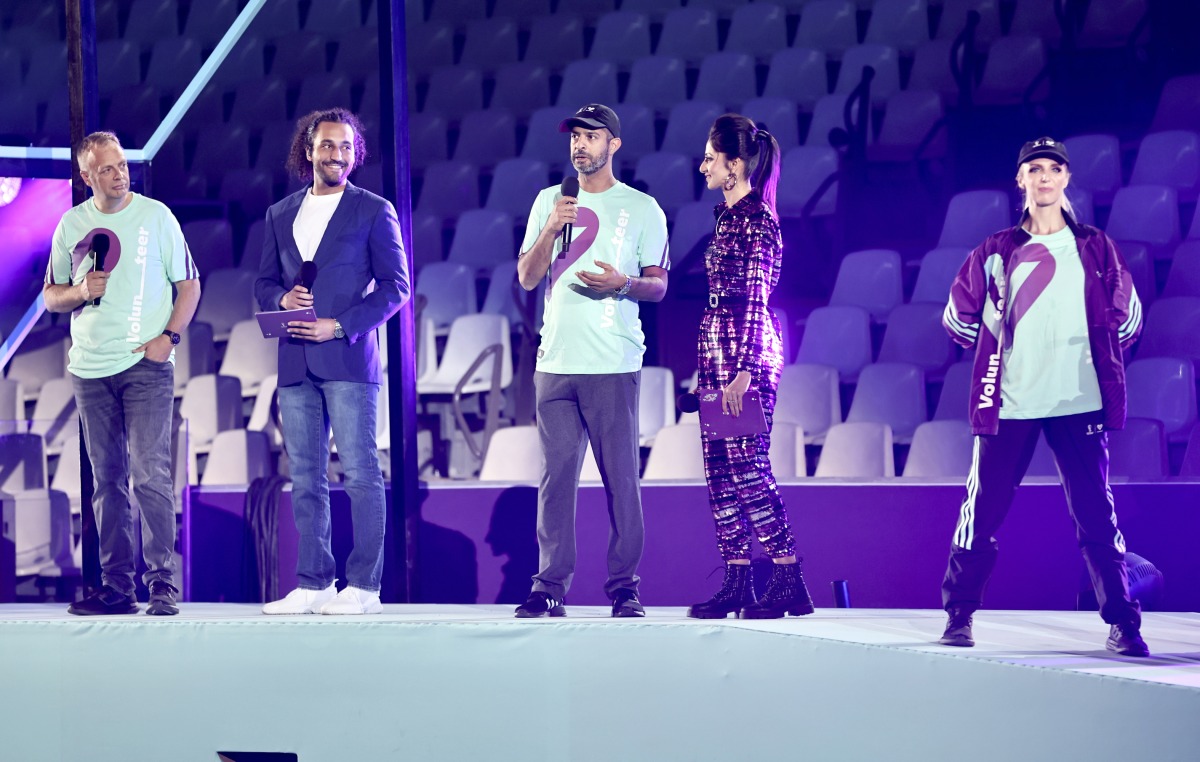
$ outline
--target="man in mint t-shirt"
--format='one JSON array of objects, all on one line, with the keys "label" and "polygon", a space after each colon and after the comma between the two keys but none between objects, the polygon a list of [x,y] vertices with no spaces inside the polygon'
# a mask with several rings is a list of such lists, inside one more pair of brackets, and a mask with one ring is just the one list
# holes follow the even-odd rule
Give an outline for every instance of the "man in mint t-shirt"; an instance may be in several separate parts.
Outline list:
[{"label": "man in mint t-shirt", "polygon": [[[603,480],[610,509],[609,575],[604,589],[612,602],[612,616],[643,616],[636,571],[643,549],[643,525],[639,487],[638,386],[645,344],[638,313],[638,301],[661,301],[666,294],[668,263],[666,217],[653,198],[616,180],[610,160],[621,144],[619,119],[610,108],[591,103],[560,124],[560,132],[570,132],[570,149],[580,188],[578,197],[563,196],[555,186],[540,192],[533,205],[518,262],[519,280],[530,291],[547,278],[544,319],[535,375],[538,425],[545,462],[538,502],[539,567],[529,599],[516,610],[517,617],[562,616],[575,565],[575,511],[577,486],[586,447],[590,440]],[[564,252],[562,229],[571,224],[571,242]]]},{"label": "man in mint t-shirt", "polygon": [[93,192],[92,197],[65,213],[55,232],[43,292],[46,308],[52,312],[72,312],[69,367],[94,477],[93,504],[99,538],[103,587],[68,609],[76,615],[131,614],[139,611],[134,593],[135,537],[129,494],[130,479],[141,510],[143,556],[147,567],[143,579],[149,590],[149,615],[178,614],[174,554],[176,519],[170,463],[173,398],[173,352],[196,309],[200,294],[198,273],[176,219],[164,204],[132,192],[127,163],[118,139],[112,132],[97,132],[85,137],[76,153],[82,179]]}]

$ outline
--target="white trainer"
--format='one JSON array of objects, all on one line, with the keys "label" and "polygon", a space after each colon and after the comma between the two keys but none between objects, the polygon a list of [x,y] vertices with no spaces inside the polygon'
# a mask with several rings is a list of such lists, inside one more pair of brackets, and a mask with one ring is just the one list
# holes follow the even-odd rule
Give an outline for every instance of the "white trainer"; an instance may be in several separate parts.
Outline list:
[{"label": "white trainer", "polygon": [[336,581],[323,590],[314,590],[299,588],[294,589],[282,599],[264,604],[262,610],[265,615],[287,615],[314,614],[319,612],[322,606],[334,598],[337,593]]},{"label": "white trainer", "polygon": [[383,609],[378,593],[351,586],[347,586],[333,598],[329,600],[320,607],[319,612],[326,615],[352,615],[375,614],[381,613]]}]

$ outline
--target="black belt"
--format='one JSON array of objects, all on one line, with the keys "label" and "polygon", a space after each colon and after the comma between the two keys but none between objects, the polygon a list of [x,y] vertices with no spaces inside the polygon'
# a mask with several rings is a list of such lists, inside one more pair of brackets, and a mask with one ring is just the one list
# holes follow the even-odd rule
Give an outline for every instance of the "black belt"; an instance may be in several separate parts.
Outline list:
[{"label": "black belt", "polygon": [[741,295],[722,295],[709,293],[708,298],[708,306],[714,309],[722,307],[726,307],[745,306],[749,301],[748,297]]}]

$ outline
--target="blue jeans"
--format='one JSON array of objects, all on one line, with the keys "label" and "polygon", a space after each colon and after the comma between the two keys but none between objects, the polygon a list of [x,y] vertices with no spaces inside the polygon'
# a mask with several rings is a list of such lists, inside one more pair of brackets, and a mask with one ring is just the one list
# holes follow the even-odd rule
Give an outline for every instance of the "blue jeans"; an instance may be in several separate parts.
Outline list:
[{"label": "blue jeans", "polygon": [[142,581],[148,586],[157,579],[174,585],[176,517],[170,461],[173,408],[173,365],[142,359],[137,364],[110,377],[89,379],[72,376],[75,395],[94,478],[93,504],[97,527],[103,583],[129,596],[135,592],[135,539],[129,490],[130,476],[141,514],[143,557],[147,567]]},{"label": "blue jeans", "polygon": [[384,483],[378,460],[375,438],[379,384],[322,380],[310,377],[300,384],[278,388],[284,441],[291,469],[293,512],[299,536],[297,574],[299,587],[312,590],[324,589],[335,581],[335,562],[331,550],[331,525],[328,476],[330,427],[345,476],[345,489],[350,499],[354,538],[353,549],[345,565],[348,585],[378,593],[380,588],[384,549],[385,515]]}]

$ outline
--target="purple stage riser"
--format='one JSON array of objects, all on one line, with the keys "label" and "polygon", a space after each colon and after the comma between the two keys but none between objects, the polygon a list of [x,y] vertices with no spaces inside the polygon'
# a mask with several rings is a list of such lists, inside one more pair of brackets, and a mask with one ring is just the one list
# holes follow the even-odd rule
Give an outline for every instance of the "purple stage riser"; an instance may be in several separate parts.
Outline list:
[{"label": "purple stage riser", "polygon": [[[795,529],[808,583],[818,608],[833,606],[832,580],[848,580],[852,604],[868,608],[939,608],[941,579],[963,489],[958,485],[836,484],[812,482],[781,487]],[[416,531],[415,601],[443,603],[517,603],[524,599],[537,564],[535,488],[527,486],[463,486],[424,489]],[[984,603],[991,609],[1073,610],[1083,581],[1083,566],[1060,486],[1052,483],[1023,485],[999,537],[1001,555]],[[685,605],[707,598],[719,584],[721,575],[705,488],[701,485],[658,486],[642,485],[646,530],[646,550],[641,568],[643,600],[649,605]],[[1130,550],[1152,561],[1165,574],[1165,610],[1200,610],[1200,483],[1114,485],[1118,516]],[[196,600],[252,600],[253,589],[240,578],[242,494],[199,491],[193,496],[193,592]],[[580,489],[577,510],[578,563],[568,602],[581,605],[602,604],[608,526],[604,493],[598,485]],[[284,494],[279,517],[280,591],[294,586],[296,536],[290,510],[290,495]],[[349,509],[344,491],[333,491],[333,548],[341,566],[350,547]]]}]

